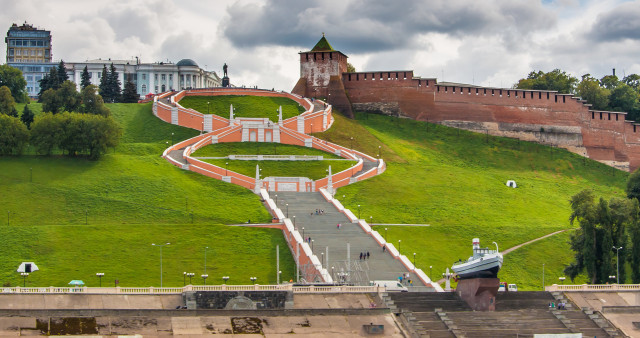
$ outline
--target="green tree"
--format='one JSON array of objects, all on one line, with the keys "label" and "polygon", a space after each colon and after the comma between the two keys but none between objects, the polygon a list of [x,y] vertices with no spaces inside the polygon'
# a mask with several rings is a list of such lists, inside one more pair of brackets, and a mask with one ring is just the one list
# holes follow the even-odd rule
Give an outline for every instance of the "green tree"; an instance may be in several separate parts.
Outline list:
[{"label": "green tree", "polygon": [[63,60],[61,60],[58,65],[57,72],[58,78],[57,82],[60,86],[62,84],[69,79],[68,76],[65,66],[65,64]]},{"label": "green tree", "polygon": [[57,116],[49,112],[46,112],[36,117],[31,127],[31,143],[36,149],[39,154],[51,155],[55,149],[57,149],[61,143],[61,139],[64,134],[64,121]]},{"label": "green tree", "polygon": [[609,109],[609,100],[610,90],[600,87],[599,81],[589,76],[585,76],[582,80],[578,85],[576,91],[577,95],[591,104],[593,109],[600,110],[605,110]]},{"label": "green tree", "polygon": [[29,104],[26,104],[24,108],[21,117],[21,121],[28,127],[26,128],[30,128],[31,124],[33,123],[35,115],[34,114],[29,107]]},{"label": "green tree", "polygon": [[634,90],[639,91],[640,89],[640,75],[635,74],[632,74],[625,76],[622,81],[625,84],[633,88]]},{"label": "green tree", "polygon": [[110,113],[109,109],[105,105],[103,99],[98,93],[98,88],[94,85],[89,85],[81,91],[82,108],[80,112],[91,114],[99,115],[107,117]]},{"label": "green tree", "polygon": [[607,89],[612,90],[618,86],[620,82],[617,76],[615,75],[607,75],[600,79],[600,82],[601,86]]},{"label": "green tree", "polygon": [[635,170],[632,174],[630,174],[627,180],[626,190],[627,198],[632,199],[639,199],[640,201],[640,168]]},{"label": "green tree", "polygon": [[81,75],[81,88],[83,89],[90,85],[91,85],[91,77],[88,71],[88,70],[87,66],[85,66]]},{"label": "green tree", "polygon": [[13,110],[15,109],[15,102],[10,90],[9,87],[5,86],[1,86],[0,89],[0,114],[11,115],[13,114]]},{"label": "green tree", "polygon": [[127,103],[137,103],[139,99],[139,95],[137,94],[137,90],[135,85],[129,78],[125,84],[124,90],[122,96],[122,102]]},{"label": "green tree", "polygon": [[121,98],[121,83],[118,77],[118,74],[115,67],[113,63],[110,65],[109,78],[109,85],[110,91],[109,89],[110,96],[108,102],[112,103],[116,102],[120,102]]},{"label": "green tree", "polygon": [[58,94],[56,89],[50,88],[43,93],[41,98],[42,108],[43,112],[49,112],[53,114],[57,114],[57,113],[61,112],[64,106],[64,102],[61,96]]},{"label": "green tree", "polygon": [[56,67],[52,67],[48,73],[39,81],[40,85],[40,90],[38,96],[40,102],[42,102],[42,95],[49,89],[58,89],[61,83],[59,81],[58,72]]},{"label": "green tree", "polygon": [[22,153],[29,140],[29,133],[26,127],[18,118],[0,114],[0,155],[18,155]]},{"label": "green tree", "polygon": [[103,65],[103,68],[100,80],[99,89],[99,93],[102,97],[105,102],[108,102],[112,95],[111,96],[110,80],[109,73],[107,69],[106,65]]},{"label": "green tree", "polygon": [[0,87],[5,86],[9,88],[13,97],[15,101],[23,103],[28,101],[28,96],[26,92],[26,85],[27,83],[23,76],[23,73],[18,69],[5,64],[6,65],[0,65]]},{"label": "green tree", "polygon": [[574,77],[559,69],[554,69],[553,71],[546,73],[542,71],[535,72],[531,72],[526,79],[521,79],[515,86],[515,88],[522,89],[547,90],[552,91],[557,91],[560,93],[574,93],[575,87],[578,82],[577,78]]},{"label": "green tree", "polygon": [[640,116],[639,94],[631,87],[625,84],[620,84],[612,90],[609,98],[610,104],[610,108],[615,111],[620,111],[628,113],[631,120],[635,120],[637,121]]},{"label": "green tree", "polygon": [[347,72],[351,73],[356,72],[356,69],[355,68],[351,63],[347,62]]},{"label": "green tree", "polygon": [[80,94],[77,91],[76,84],[68,80],[66,80],[55,93],[61,98],[63,106],[64,111],[72,112],[76,112],[80,110],[81,102]]}]

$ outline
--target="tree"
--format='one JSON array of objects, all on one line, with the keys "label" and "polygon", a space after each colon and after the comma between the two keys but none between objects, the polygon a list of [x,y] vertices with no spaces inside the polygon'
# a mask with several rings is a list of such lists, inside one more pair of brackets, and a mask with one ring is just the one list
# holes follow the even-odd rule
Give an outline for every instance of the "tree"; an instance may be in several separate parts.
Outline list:
[{"label": "tree", "polygon": [[639,199],[640,201],[640,168],[638,169],[637,169],[628,177],[627,182],[626,190],[627,198],[632,199]]},{"label": "tree", "polygon": [[0,114],[0,155],[11,155],[13,154],[18,155],[22,153],[29,139],[29,133],[26,127],[18,118]]},{"label": "tree", "polygon": [[99,89],[99,94],[101,95],[104,100],[108,102],[108,99],[111,97],[109,83],[109,74],[106,65],[103,65],[103,68],[100,80]]},{"label": "tree", "polygon": [[640,88],[640,75],[635,74],[631,74],[629,75],[624,77],[622,81],[622,82],[631,87],[635,90],[638,91]]},{"label": "tree", "polygon": [[35,147],[37,152],[41,154],[49,155],[61,144],[61,140],[64,130],[63,121],[55,115],[49,112],[46,112],[36,117],[31,127],[31,144]]},{"label": "tree", "polygon": [[0,87],[5,86],[9,88],[13,97],[15,101],[23,103],[28,101],[28,96],[26,92],[26,87],[27,83],[23,76],[22,72],[18,69],[5,64],[6,65],[0,65]]},{"label": "tree", "polygon": [[57,83],[61,85],[63,83],[69,79],[66,71],[65,64],[63,60],[61,60],[58,65],[57,72],[58,78]]},{"label": "tree", "polygon": [[127,103],[137,103],[139,99],[139,95],[137,94],[137,90],[135,85],[129,78],[125,84],[125,85],[122,97],[122,102]]},{"label": "tree", "polygon": [[13,111],[15,108],[15,102],[10,90],[8,86],[4,86],[0,87],[0,114],[11,115],[12,115]]},{"label": "tree", "polygon": [[68,80],[66,80],[60,87],[56,92],[56,93],[61,99],[63,110],[70,112],[75,112],[80,110],[81,102],[80,94],[78,93],[76,88],[76,84]]},{"label": "tree", "polygon": [[531,72],[526,79],[522,79],[516,84],[515,88],[522,89],[547,90],[552,91],[557,91],[560,93],[574,93],[575,87],[578,82],[577,78],[574,77],[559,69],[554,69],[553,71],[546,73],[542,71],[535,72]]},{"label": "tree", "polygon": [[81,88],[83,89],[90,85],[91,85],[91,77],[88,71],[88,70],[87,66],[85,66],[81,75]]},{"label": "tree", "polygon": [[351,63],[347,62],[347,72],[351,73],[356,72],[356,69],[355,68]]},{"label": "tree", "polygon": [[600,82],[601,86],[607,89],[612,90],[618,86],[619,84],[619,80],[617,76],[613,75],[607,75],[600,79]]},{"label": "tree", "polygon": [[34,114],[29,107],[29,104],[26,104],[24,108],[21,117],[21,121],[28,127],[26,128],[30,128],[31,124],[33,123],[35,115]]},{"label": "tree", "polygon": [[106,117],[110,115],[110,111],[104,104],[103,98],[98,94],[97,95],[98,89],[95,85],[89,85],[81,91],[82,107],[81,112],[89,114],[100,115]]},{"label": "tree", "polygon": [[61,83],[59,81],[58,72],[56,67],[52,67],[48,73],[39,81],[40,85],[40,90],[38,96],[40,102],[42,102],[42,95],[49,89],[58,89]]},{"label": "tree", "polygon": [[608,89],[602,88],[597,80],[589,76],[585,76],[577,87],[576,92],[581,98],[585,100],[592,105],[592,108],[598,110],[605,110],[609,109],[609,98],[610,92]]},{"label": "tree", "polygon": [[115,67],[113,63],[110,65],[109,80],[109,85],[110,91],[109,89],[110,96],[108,102],[120,102],[121,98],[121,83],[118,77],[118,74]]},{"label": "tree", "polygon": [[628,112],[630,120],[636,120],[640,117],[640,113],[639,94],[631,87],[625,84],[620,84],[612,90],[609,98],[611,110],[612,109],[615,111],[619,111]]}]

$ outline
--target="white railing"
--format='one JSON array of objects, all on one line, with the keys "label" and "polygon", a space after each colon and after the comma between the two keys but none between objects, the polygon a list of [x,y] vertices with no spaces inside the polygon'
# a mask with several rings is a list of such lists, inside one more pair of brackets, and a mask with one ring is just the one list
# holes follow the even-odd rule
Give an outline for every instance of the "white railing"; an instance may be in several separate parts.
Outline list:
[{"label": "white railing", "polygon": [[0,294],[76,294],[80,293],[87,294],[180,294],[184,292],[195,291],[291,291],[295,293],[373,293],[384,292],[385,288],[374,286],[293,286],[293,284],[271,285],[257,285],[189,285],[182,287],[164,287],[166,288],[144,287],[12,287],[0,288]]},{"label": "white railing", "polygon": [[570,292],[590,292],[613,291],[640,291],[640,284],[601,284],[591,285],[587,284],[577,285],[561,285],[553,284],[553,285],[545,287],[545,290],[551,292],[555,291]]}]

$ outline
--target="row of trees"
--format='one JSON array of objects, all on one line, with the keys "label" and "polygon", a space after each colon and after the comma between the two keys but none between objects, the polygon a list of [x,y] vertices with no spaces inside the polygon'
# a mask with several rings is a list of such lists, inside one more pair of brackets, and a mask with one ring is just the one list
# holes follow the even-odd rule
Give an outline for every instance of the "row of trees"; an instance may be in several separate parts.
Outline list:
[{"label": "row of trees", "polygon": [[41,98],[42,107],[44,112],[49,112],[56,114],[62,111],[86,113],[104,116],[109,116],[110,112],[104,104],[102,97],[98,93],[98,88],[94,85],[88,85],[78,94],[75,84],[68,80],[56,89],[51,88],[44,92]]},{"label": "row of trees", "polygon": [[611,282],[609,276],[617,276],[623,283],[627,278],[625,263],[629,261],[631,269],[631,279],[633,283],[640,283],[640,203],[638,199],[640,195],[640,171],[636,171],[629,178],[627,186],[627,198],[613,198],[608,201],[601,197],[597,200],[594,193],[589,190],[582,191],[572,197],[570,202],[572,210],[570,220],[572,224],[577,221],[581,227],[571,236],[571,247],[575,254],[575,261],[565,268],[564,272],[573,280],[577,275],[584,271],[592,284],[599,284]]},{"label": "row of trees", "polygon": [[[99,92],[105,102],[110,103],[118,102],[131,103],[137,102],[139,97],[135,85],[130,79],[125,83],[125,87],[123,91],[120,89],[121,85],[115,66],[111,64],[109,70],[104,64],[100,79]],[[39,101],[42,102],[45,94],[49,89],[58,90],[63,86],[68,79],[65,67],[64,61],[60,61],[57,68],[51,68],[50,72],[43,77],[40,81],[40,91],[38,95]],[[88,70],[87,66],[85,66],[81,75],[81,81],[80,86],[82,91],[91,85],[91,76]]]},{"label": "row of trees", "polygon": [[559,69],[556,69],[547,73],[540,71],[529,73],[528,77],[520,80],[514,87],[520,89],[548,90],[557,91],[561,93],[574,94],[582,98],[592,105],[592,108],[598,110],[620,111],[629,113],[629,119],[639,121],[640,119],[640,75],[634,74],[627,75],[621,80],[615,75],[608,75],[598,79],[588,74],[584,74],[580,81],[575,77]]}]

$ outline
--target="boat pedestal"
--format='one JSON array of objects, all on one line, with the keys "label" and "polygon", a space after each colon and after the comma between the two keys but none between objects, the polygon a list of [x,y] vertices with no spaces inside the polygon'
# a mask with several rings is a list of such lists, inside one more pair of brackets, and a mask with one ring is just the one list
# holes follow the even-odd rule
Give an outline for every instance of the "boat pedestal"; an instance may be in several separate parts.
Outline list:
[{"label": "boat pedestal", "polygon": [[475,311],[495,311],[495,307],[496,297],[500,282],[499,278],[473,278],[471,279],[464,279],[459,281],[456,288],[456,293]]}]

